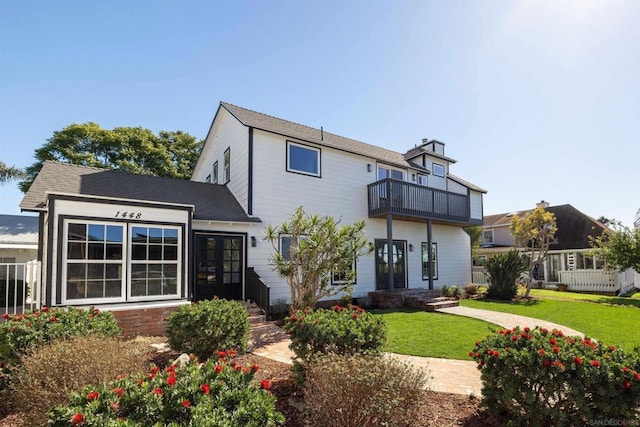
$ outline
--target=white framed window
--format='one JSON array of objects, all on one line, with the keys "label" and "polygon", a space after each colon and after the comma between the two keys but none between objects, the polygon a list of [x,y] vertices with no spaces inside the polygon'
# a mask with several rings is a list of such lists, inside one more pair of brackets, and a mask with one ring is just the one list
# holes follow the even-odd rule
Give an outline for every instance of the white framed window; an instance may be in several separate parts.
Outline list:
[{"label": "white framed window", "polygon": [[287,171],[290,172],[303,174],[318,177],[320,177],[321,165],[321,153],[320,149],[295,143],[287,140]]},{"label": "white framed window", "polygon": [[494,230],[492,229],[485,229],[484,231],[483,229],[482,242],[484,244],[493,244],[494,242]]},{"label": "white framed window", "polygon": [[217,184],[218,182],[218,161],[217,161],[213,164],[212,183]]},{"label": "white framed window", "polygon": [[224,153],[224,184],[228,183],[230,180],[230,148],[227,148]]},{"label": "white framed window", "polygon": [[[356,284],[357,282],[356,266],[355,253],[354,255],[351,264],[346,268],[344,270],[332,272],[331,279],[331,285],[342,285],[347,283]],[[353,243],[349,242],[347,247],[350,253],[353,253]]]},{"label": "white framed window", "polygon": [[104,221],[91,221],[68,219],[64,223],[62,303],[90,304],[131,300],[155,300],[180,297],[182,230],[180,226],[162,225],[130,224]]},{"label": "white framed window", "polygon": [[399,180],[404,180],[404,171],[397,169],[395,169],[389,166],[383,165],[378,165],[378,180],[382,180],[388,178]]},{"label": "white framed window", "polygon": [[432,242],[432,253],[431,262],[429,262],[428,249],[428,243],[422,242],[421,246],[422,248],[422,276],[423,280],[428,280],[430,271],[434,272],[432,273],[433,280],[438,280],[438,270],[437,243]]},{"label": "white framed window", "polygon": [[427,186],[427,175],[419,174],[417,176],[417,184],[423,186]]},{"label": "white framed window", "polygon": [[445,168],[443,165],[435,163],[433,163],[432,166],[432,172],[434,176],[443,177],[445,176]]},{"label": "white framed window", "polygon": [[64,271],[62,296],[64,301],[87,303],[124,300],[125,294],[124,270],[126,261],[125,226],[121,223],[99,222],[90,222],[71,220],[66,220],[64,226],[65,245],[63,249]]}]

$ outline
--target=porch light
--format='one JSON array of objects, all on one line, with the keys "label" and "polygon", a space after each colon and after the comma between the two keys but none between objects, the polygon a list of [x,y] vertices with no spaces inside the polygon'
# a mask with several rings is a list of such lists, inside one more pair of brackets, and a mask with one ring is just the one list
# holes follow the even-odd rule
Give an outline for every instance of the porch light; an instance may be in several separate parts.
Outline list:
[{"label": "porch light", "polygon": [[251,236],[251,247],[256,247],[257,243],[256,238],[255,236]]},{"label": "porch light", "polygon": [[367,164],[367,170],[368,172],[372,172],[373,170],[373,165],[371,164]]},{"label": "porch light", "polygon": [[413,252],[414,249],[413,244],[409,244],[409,251],[412,252]]}]

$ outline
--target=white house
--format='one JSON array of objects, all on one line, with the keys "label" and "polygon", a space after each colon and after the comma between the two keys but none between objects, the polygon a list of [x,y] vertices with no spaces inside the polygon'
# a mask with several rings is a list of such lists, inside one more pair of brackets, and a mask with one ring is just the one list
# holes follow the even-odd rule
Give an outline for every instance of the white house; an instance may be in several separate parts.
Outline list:
[{"label": "white house", "polygon": [[[301,206],[309,213],[335,216],[347,224],[365,218],[367,236],[375,245],[375,254],[361,258],[355,267],[357,276],[353,296],[362,296],[377,289],[438,288],[444,285],[465,285],[471,282],[471,257],[469,237],[462,227],[483,223],[482,189],[454,175],[450,170],[456,161],[445,155],[445,143],[427,139],[405,153],[396,152],[221,102],[213,120],[190,182],[47,162],[20,205],[23,210],[39,212],[42,218],[40,258],[42,262],[46,305],[96,305],[117,311],[157,310],[216,295],[220,297],[261,300],[264,306],[289,296],[288,284],[273,271],[269,261],[274,249],[263,238],[266,224],[279,224]],[[270,285],[270,297],[264,302],[263,283]],[[287,236],[281,236],[281,244],[288,244]]]}]

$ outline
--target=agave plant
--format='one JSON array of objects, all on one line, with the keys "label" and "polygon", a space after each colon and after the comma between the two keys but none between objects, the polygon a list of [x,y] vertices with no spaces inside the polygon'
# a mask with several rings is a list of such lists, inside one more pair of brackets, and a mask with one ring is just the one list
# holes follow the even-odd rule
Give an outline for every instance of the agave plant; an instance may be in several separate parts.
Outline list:
[{"label": "agave plant", "polygon": [[509,252],[496,254],[484,261],[483,266],[485,267],[487,275],[491,284],[488,289],[487,296],[492,299],[509,300],[513,298],[517,292],[517,286],[516,281],[520,274],[528,270],[530,263],[529,258],[521,254],[516,250],[510,250]]}]

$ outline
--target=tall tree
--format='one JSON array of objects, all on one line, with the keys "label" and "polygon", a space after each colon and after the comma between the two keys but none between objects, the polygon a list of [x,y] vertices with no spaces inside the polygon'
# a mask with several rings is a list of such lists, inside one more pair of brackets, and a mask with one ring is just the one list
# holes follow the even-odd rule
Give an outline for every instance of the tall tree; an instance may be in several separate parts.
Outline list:
[{"label": "tall tree", "polygon": [[471,226],[463,228],[470,237],[472,256],[475,256],[476,252],[480,245],[482,238],[483,228],[480,226]]},{"label": "tall tree", "polygon": [[21,179],[27,177],[24,171],[14,166],[9,166],[0,160],[0,183],[4,184],[12,180]]},{"label": "tall tree", "polygon": [[[372,248],[364,233],[365,221],[358,221],[353,224],[339,225],[339,221],[329,216],[308,215],[301,206],[290,218],[278,226],[268,225],[265,231],[265,240],[271,242],[275,252],[271,259],[275,269],[289,284],[291,295],[291,312],[314,306],[319,299],[344,291],[348,293],[355,278],[354,265],[359,257],[370,253]],[[332,277],[339,279],[340,284],[332,284]]]},{"label": "tall tree", "polygon": [[525,252],[531,259],[531,264],[525,297],[529,296],[533,280],[534,270],[541,266],[546,258],[549,249],[549,245],[555,241],[555,234],[557,231],[557,227],[555,215],[540,206],[522,217],[515,215],[513,216],[510,228],[517,245],[523,247]]},{"label": "tall tree", "polygon": [[632,269],[640,274],[640,229],[631,229],[625,226],[617,225],[615,231],[606,231],[596,238],[591,238],[591,243],[594,248],[594,253],[604,259],[609,264],[615,266],[621,271]]},{"label": "tall tree", "polygon": [[180,131],[171,132],[162,130],[157,136],[150,130],[139,127],[117,127],[111,130],[103,129],[97,124],[89,122],[81,124],[72,124],[59,131],[55,131],[45,144],[35,151],[36,162],[25,169],[26,177],[20,184],[20,189],[26,193],[46,160],[50,160],[79,165],[111,169],[140,174],[145,174],[182,179],[189,179],[201,150],[203,143],[187,133]]}]

